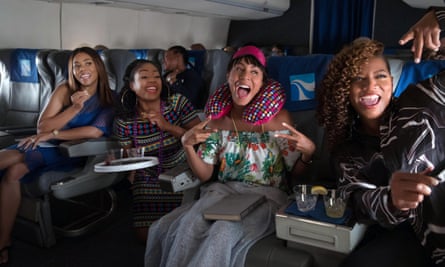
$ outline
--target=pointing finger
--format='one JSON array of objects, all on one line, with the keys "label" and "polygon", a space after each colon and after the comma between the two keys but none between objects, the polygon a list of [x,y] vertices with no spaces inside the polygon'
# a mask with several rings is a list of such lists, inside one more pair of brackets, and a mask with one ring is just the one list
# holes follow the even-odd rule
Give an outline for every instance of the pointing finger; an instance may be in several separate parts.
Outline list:
[{"label": "pointing finger", "polygon": [[409,31],[403,35],[399,41],[400,46],[401,45],[405,45],[408,42],[414,39],[414,35],[415,36],[413,31],[411,30]]},{"label": "pointing finger", "polygon": [[195,126],[194,128],[200,129],[204,129],[211,120],[211,117],[207,117],[207,118],[196,125]]},{"label": "pointing finger", "polygon": [[281,124],[291,132],[291,134],[295,134],[293,135],[298,136],[300,135],[300,132],[295,129],[295,127],[293,127],[290,125],[284,122]]}]

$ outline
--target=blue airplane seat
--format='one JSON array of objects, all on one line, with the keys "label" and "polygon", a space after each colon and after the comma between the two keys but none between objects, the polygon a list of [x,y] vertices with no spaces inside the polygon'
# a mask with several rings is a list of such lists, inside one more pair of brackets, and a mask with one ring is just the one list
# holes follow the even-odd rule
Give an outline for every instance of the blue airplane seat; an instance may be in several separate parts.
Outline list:
[{"label": "blue airplane seat", "polygon": [[199,74],[203,77],[203,73],[206,56],[207,53],[206,50],[187,50],[188,58],[188,67],[193,69]]},{"label": "blue airplane seat", "polygon": [[148,49],[129,49],[129,51],[135,55],[136,59],[148,59]]},{"label": "blue airplane seat", "polygon": [[148,49],[148,57],[147,59],[154,62],[160,66],[162,70],[162,68],[164,55],[165,50],[164,49],[154,48],[152,49]]},{"label": "blue airplane seat", "polygon": [[267,69],[269,77],[281,83],[286,92],[286,102],[284,107],[289,111],[296,111],[313,109],[316,107],[315,92],[317,85],[321,80],[333,55],[317,54],[316,55],[277,57],[269,57],[267,63]]},{"label": "blue airplane seat", "polygon": [[70,50],[57,50],[55,51],[50,52],[47,58],[49,67],[53,77],[54,82],[53,86],[53,90],[54,90],[62,83],[68,80],[68,72],[67,63],[72,51]]},{"label": "blue airplane seat", "polygon": [[122,88],[124,83],[123,79],[125,72],[126,67],[133,61],[136,59],[136,55],[130,51],[123,49],[110,49],[102,51],[101,57],[104,62],[109,78],[110,86],[114,91],[118,93]]},{"label": "blue airplane seat", "polygon": [[135,55],[136,59],[144,59],[152,61],[159,65],[162,69],[163,58],[164,54],[164,49],[154,48],[150,49],[130,49],[129,51]]},{"label": "blue airplane seat", "polygon": [[232,55],[231,53],[228,53],[220,49],[210,49],[206,51],[206,55],[203,69],[202,76],[208,89],[208,95],[213,94],[216,89],[220,86],[226,82],[227,66],[231,59]]},{"label": "blue airplane seat", "polygon": [[[17,238],[31,242],[43,247],[52,247],[56,242],[56,236],[78,236],[90,232],[108,220],[114,213],[117,199],[111,186],[121,180],[123,176],[119,173],[94,173],[94,165],[105,160],[107,150],[117,148],[117,141],[104,137],[95,139],[68,141],[60,143],[59,148],[71,159],[58,165],[48,166],[38,171],[31,173],[24,177],[22,185],[22,201],[16,221],[13,234]],[[54,81],[54,84],[59,84],[67,78],[68,59],[71,51],[66,50],[50,51],[47,58],[49,67],[38,70],[44,75],[48,76],[50,81]],[[36,97],[22,92],[21,97],[25,99],[29,96]],[[27,179],[35,176],[39,177],[36,179]]]},{"label": "blue airplane seat", "polygon": [[445,68],[445,60],[424,60],[419,63],[415,63],[412,61],[408,61],[404,63],[403,67],[398,83],[394,83],[395,87],[394,96],[398,97],[408,86],[409,84],[416,83],[423,80],[429,78]]},{"label": "blue airplane seat", "polygon": [[48,86],[42,86],[42,81],[37,68],[39,54],[46,53],[46,50],[32,49],[0,49],[0,115],[0,132],[0,148],[13,144],[15,139],[34,133],[36,129],[36,122],[41,111],[49,98],[51,91]]}]

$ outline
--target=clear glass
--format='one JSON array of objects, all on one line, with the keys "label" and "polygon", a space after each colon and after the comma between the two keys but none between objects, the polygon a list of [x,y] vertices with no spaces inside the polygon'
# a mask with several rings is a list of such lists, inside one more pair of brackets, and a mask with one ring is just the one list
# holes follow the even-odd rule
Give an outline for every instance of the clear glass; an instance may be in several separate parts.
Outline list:
[{"label": "clear glass", "polygon": [[121,148],[119,149],[113,149],[108,151],[107,154],[106,160],[107,165],[110,165],[112,161],[117,160],[119,160],[125,158],[130,158],[143,157],[144,155],[144,148],[129,148],[127,149]]},{"label": "clear glass", "polygon": [[347,201],[348,200],[343,197],[334,189],[330,189],[329,191],[328,189],[328,194],[323,196],[325,211],[326,211],[326,215],[332,218],[339,218],[343,217],[346,207]]},{"label": "clear glass", "polygon": [[316,194],[311,194],[311,187],[312,186],[303,184],[301,185],[297,185],[293,188],[294,194],[295,192],[295,197],[298,210],[302,212],[306,212],[314,209],[316,205],[318,197],[318,195]]}]

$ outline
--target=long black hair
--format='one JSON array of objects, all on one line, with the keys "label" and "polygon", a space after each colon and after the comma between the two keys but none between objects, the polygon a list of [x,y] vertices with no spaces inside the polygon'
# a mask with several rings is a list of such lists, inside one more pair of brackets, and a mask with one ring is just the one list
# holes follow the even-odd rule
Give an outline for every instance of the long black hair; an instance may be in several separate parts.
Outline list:
[{"label": "long black hair", "polygon": [[111,106],[115,103],[114,100],[115,100],[113,92],[110,88],[108,80],[106,69],[104,64],[98,53],[93,49],[89,47],[79,47],[72,51],[68,61],[68,79],[67,84],[72,93],[80,90],[81,86],[80,82],[75,78],[74,73],[73,62],[75,56],[81,53],[85,53],[91,57],[95,65],[98,76],[98,81],[97,90],[101,105],[104,106]]},{"label": "long black hair", "polygon": [[162,88],[160,97],[162,102],[163,100],[168,106],[169,102],[169,88],[168,84],[162,76],[161,73],[161,67],[157,64],[155,62],[143,59],[137,59],[130,63],[127,67],[123,78],[124,84],[120,92],[120,107],[118,110],[118,114],[123,117],[133,117],[135,113],[135,110],[137,102],[137,97],[134,91],[130,88],[130,83],[134,81],[135,75],[142,65],[146,64],[150,64],[156,67],[160,75],[162,83]]}]

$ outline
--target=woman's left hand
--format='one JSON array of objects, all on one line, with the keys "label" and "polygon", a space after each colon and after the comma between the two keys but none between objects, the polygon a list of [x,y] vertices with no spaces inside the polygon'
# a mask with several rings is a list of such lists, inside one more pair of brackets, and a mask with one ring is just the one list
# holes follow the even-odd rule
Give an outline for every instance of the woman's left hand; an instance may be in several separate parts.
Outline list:
[{"label": "woman's left hand", "polygon": [[29,148],[35,149],[38,145],[40,142],[44,142],[50,140],[53,136],[54,135],[50,132],[48,133],[41,133],[27,137],[23,139],[19,142],[18,147],[22,148],[22,149],[26,150]]},{"label": "woman's left hand", "polygon": [[300,132],[298,131],[293,127],[284,122],[281,124],[291,132],[291,134],[290,135],[286,134],[276,134],[276,137],[283,138],[289,140],[291,145],[293,144],[294,145],[296,150],[301,152],[302,154],[302,159],[306,162],[310,162],[315,151],[316,146],[315,145],[310,139]]},{"label": "woman's left hand", "polygon": [[211,134],[217,131],[216,129],[210,129],[206,128],[207,124],[210,122],[211,118],[210,117],[196,125],[187,131],[185,133],[181,138],[181,142],[184,148],[189,147],[193,148],[193,146],[205,141]]},{"label": "woman's left hand", "polygon": [[437,51],[440,47],[440,33],[441,31],[440,26],[436,17],[435,12],[432,10],[428,12],[414,25],[402,36],[399,42],[402,45],[406,44],[409,41],[413,40],[411,50],[414,55],[414,59],[416,63],[420,63],[422,52],[424,51],[424,47]]}]

